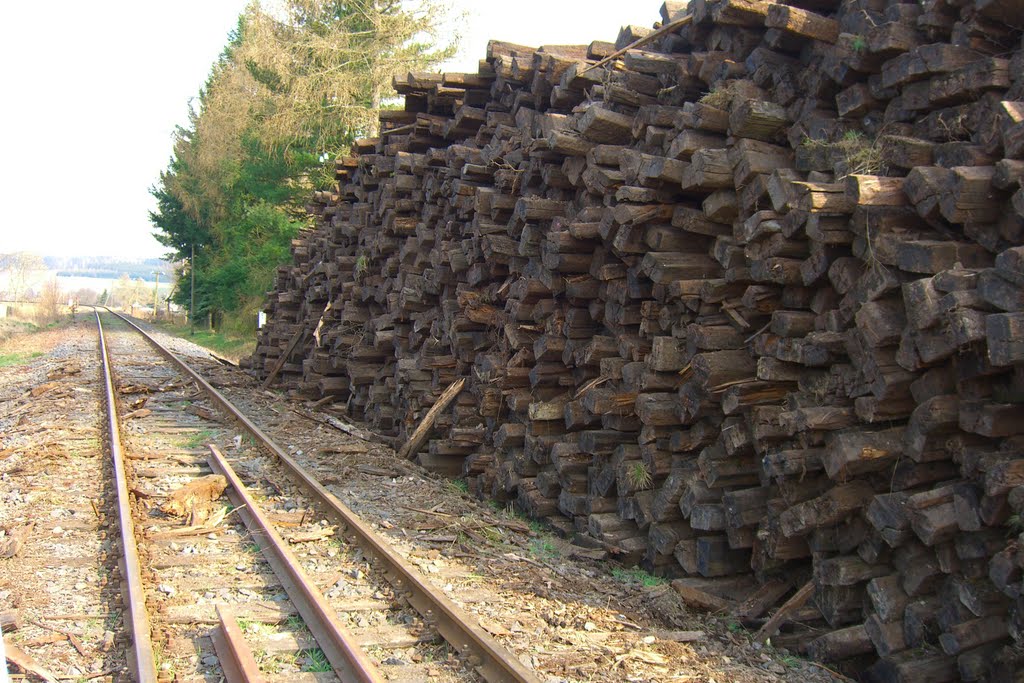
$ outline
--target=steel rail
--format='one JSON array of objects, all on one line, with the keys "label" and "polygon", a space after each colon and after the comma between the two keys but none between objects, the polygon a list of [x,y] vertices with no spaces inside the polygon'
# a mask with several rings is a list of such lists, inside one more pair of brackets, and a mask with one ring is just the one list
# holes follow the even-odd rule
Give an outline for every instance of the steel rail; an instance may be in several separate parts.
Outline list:
[{"label": "steel rail", "polygon": [[123,550],[122,573],[126,590],[124,597],[127,618],[132,640],[132,646],[128,659],[137,683],[157,683],[157,668],[151,640],[151,629],[146,602],[129,496],[115,395],[107,347],[99,312],[94,309],[99,335],[99,343],[105,388],[111,454],[114,470],[120,533]]},{"label": "steel rail", "polygon": [[285,543],[217,448],[210,443],[211,456],[209,462],[213,470],[226,478],[230,487],[228,494],[255,542],[259,545],[265,557],[334,670],[345,683],[382,683],[384,679],[356,642],[354,638],[341,623],[337,614],[313,583],[294,554],[286,547]]},{"label": "steel rail", "polygon": [[232,609],[226,605],[220,604],[216,607],[219,625],[211,631],[211,638],[220,663],[222,673],[227,683],[265,683],[265,679],[262,675],[253,654],[244,639]]},{"label": "steel rail", "polygon": [[195,381],[221,409],[238,421],[252,437],[279,460],[313,497],[328,508],[334,519],[377,564],[416,610],[435,627],[444,639],[463,655],[482,677],[490,683],[540,683],[540,679],[480,626],[476,620],[423,577],[417,569],[394,550],[389,543],[321,484],[316,478],[283,450],[204,378],[130,319],[111,311],[116,316],[138,332],[165,357]]}]

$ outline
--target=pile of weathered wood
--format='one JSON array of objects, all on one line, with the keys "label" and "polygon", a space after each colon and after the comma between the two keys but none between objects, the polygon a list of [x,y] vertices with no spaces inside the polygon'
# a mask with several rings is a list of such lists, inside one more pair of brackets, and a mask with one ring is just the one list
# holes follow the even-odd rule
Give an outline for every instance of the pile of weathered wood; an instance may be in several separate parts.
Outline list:
[{"label": "pile of weathered wood", "polygon": [[997,680],[1024,665],[1019,644],[1024,636],[1024,305],[1024,3],[1019,0],[799,0],[790,5],[756,0],[696,0],[664,4],[661,29],[623,28],[617,43],[535,48],[492,42],[477,74],[412,74],[395,82],[406,109],[381,114],[382,133],[337,163],[338,191],[313,198],[318,227],[295,242],[293,266],[281,269],[253,366],[258,375],[308,397],[331,402],[404,444],[433,405],[430,437],[414,455],[427,467],[466,478],[475,493],[516,504],[606,552],[673,576],[682,595],[756,625],[775,612],[763,635],[787,624],[775,642],[804,643],[812,655],[868,670],[877,681]]}]

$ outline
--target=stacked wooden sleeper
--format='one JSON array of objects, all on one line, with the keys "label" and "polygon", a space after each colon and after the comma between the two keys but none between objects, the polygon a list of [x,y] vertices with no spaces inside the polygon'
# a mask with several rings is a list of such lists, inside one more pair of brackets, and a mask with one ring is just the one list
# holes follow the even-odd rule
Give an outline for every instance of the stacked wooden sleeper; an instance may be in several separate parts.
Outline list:
[{"label": "stacked wooden sleeper", "polygon": [[529,47],[492,42],[477,74],[412,74],[394,84],[406,100],[405,111],[384,113],[380,138],[357,143],[352,157],[338,161],[338,191],[316,194],[310,207],[320,227],[296,240],[294,265],[281,271],[253,364],[258,373],[306,397],[329,400],[403,443],[447,386],[465,377],[465,389],[442,410],[418,459],[431,469],[464,476],[478,495],[511,502],[610,555],[676,578],[676,589],[690,602],[730,613],[783,642],[880,680],[996,680],[1019,668],[1024,608],[1019,517],[1024,506],[1020,329],[1024,307],[1024,86],[1021,30],[1000,22],[1024,12],[1013,0],[908,4],[818,0],[792,5],[743,0],[663,5],[662,21],[689,20],[603,66],[594,66],[645,32],[628,26],[617,45]]}]

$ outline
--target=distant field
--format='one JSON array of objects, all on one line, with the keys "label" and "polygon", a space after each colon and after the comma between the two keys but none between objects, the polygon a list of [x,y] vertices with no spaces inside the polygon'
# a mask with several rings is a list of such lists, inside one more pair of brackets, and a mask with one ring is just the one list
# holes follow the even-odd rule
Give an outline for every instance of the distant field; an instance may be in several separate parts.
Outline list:
[{"label": "distant field", "polygon": [[[62,292],[69,294],[85,289],[94,291],[97,295],[101,294],[104,290],[110,293],[118,282],[118,278],[106,278],[77,276],[55,275]],[[41,289],[44,283],[54,276],[56,271],[40,271],[32,275],[28,282],[28,287],[38,293]],[[171,292],[171,284],[162,278],[159,289],[159,296],[162,300]],[[7,290],[9,285],[7,276],[0,273],[0,290]],[[154,282],[148,281],[145,286],[152,296]]]}]

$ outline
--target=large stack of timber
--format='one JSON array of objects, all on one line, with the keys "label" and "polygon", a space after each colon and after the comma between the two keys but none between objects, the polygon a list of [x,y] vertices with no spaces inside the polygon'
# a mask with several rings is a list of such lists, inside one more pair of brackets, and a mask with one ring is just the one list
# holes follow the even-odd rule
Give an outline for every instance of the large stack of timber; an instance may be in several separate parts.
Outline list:
[{"label": "large stack of timber", "polygon": [[294,264],[281,270],[252,367],[259,376],[300,395],[330,403],[404,444],[424,466],[466,478],[475,493],[515,504],[608,554],[672,577],[684,598],[731,614],[783,642],[882,681],[1005,680],[1024,666],[1024,525],[1024,61],[1022,0],[835,1],[698,0],[664,4],[661,29],[623,28],[616,43],[532,48],[492,41],[476,74],[411,74],[394,82],[406,108],[382,113],[380,137],[362,141],[337,165],[338,191],[316,194],[310,206],[319,226],[294,242]]}]

